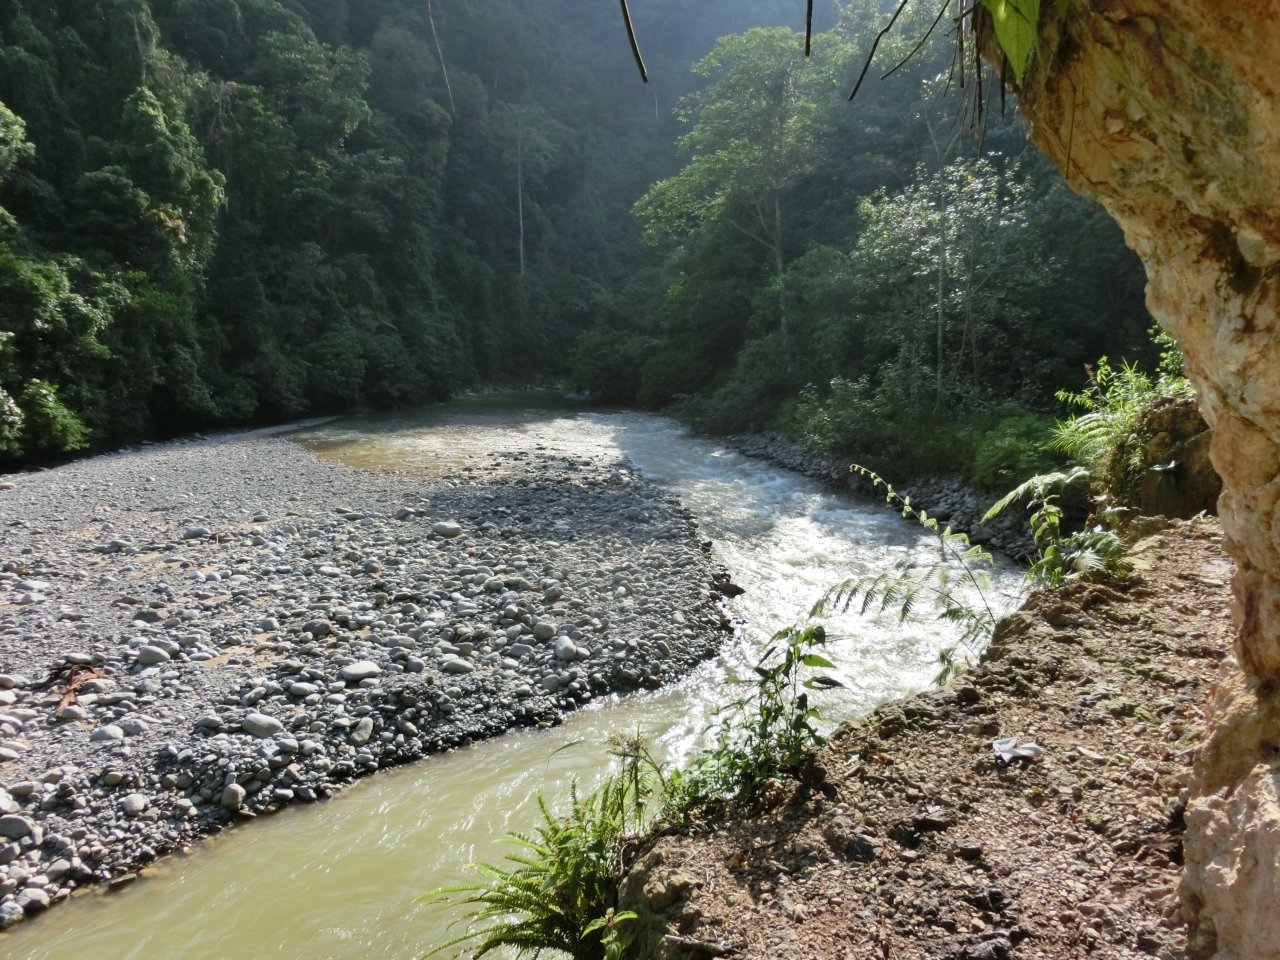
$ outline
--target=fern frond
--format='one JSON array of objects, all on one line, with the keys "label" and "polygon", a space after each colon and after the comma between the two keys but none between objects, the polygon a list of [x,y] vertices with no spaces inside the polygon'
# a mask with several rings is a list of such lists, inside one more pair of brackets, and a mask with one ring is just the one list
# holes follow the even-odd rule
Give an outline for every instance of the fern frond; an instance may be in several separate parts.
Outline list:
[{"label": "fern frond", "polygon": [[1033,502],[1042,500],[1052,491],[1062,489],[1082,480],[1092,479],[1092,472],[1082,467],[1074,467],[1068,471],[1060,471],[1033,477],[1019,485],[995,503],[983,517],[984,522],[992,519],[997,516],[1013,503],[1025,499]]}]

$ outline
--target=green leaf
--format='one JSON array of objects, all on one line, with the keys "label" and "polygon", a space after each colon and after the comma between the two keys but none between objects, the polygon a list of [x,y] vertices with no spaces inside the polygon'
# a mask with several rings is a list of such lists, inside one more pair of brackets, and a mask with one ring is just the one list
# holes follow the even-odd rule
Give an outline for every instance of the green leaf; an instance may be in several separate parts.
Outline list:
[{"label": "green leaf", "polygon": [[1013,69],[1016,81],[1021,84],[1031,58],[1037,49],[1039,36],[1038,28],[1040,11],[1040,0],[980,0],[991,14],[997,41]]},{"label": "green leaf", "polygon": [[803,685],[808,689],[829,688],[835,688],[844,686],[839,680],[830,677],[820,676],[805,681]]},{"label": "green leaf", "polygon": [[815,654],[806,654],[801,659],[803,664],[810,667],[834,669],[835,664],[823,657]]}]

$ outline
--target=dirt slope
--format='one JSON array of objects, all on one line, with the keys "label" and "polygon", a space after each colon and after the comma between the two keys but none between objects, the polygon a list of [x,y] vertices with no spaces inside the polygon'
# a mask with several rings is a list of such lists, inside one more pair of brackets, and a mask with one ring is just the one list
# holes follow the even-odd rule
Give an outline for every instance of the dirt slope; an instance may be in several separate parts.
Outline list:
[{"label": "dirt slope", "polygon": [[[1022,611],[1002,623],[981,667],[946,689],[883,705],[864,721],[839,733],[820,758],[828,779],[823,790],[779,790],[771,806],[731,825],[711,824],[697,837],[667,837],[636,864],[623,886],[623,906],[642,911],[643,956],[671,958],[717,955],[721,948],[760,958],[958,957],[985,960],[1176,955],[1185,943],[1177,892],[1181,877],[1182,812],[1209,689],[1231,647],[1228,582],[1232,571],[1216,521],[1193,521],[1144,540],[1135,551],[1137,574],[1123,587],[1076,585],[1033,596]],[[993,752],[994,740],[1034,741],[1044,754],[1006,762]]]}]

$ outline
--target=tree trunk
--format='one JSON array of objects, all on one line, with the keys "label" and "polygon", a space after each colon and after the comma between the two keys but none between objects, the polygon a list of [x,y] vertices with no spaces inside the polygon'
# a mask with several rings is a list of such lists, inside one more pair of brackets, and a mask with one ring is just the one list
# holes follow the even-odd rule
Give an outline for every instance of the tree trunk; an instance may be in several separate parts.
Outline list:
[{"label": "tree trunk", "polygon": [[1280,959],[1280,769],[1276,765],[1280,730],[1280,333],[1280,0],[1073,0],[1061,22],[1044,30],[1045,44],[1020,94],[1020,107],[1033,123],[1033,138],[1077,190],[1097,198],[1116,219],[1146,266],[1148,308],[1181,345],[1206,419],[1213,428],[1212,459],[1225,484],[1218,508],[1235,566],[1236,656],[1214,691],[1207,744],[1199,753],[1187,823],[1183,910],[1193,929],[1193,949],[1239,960]]},{"label": "tree trunk", "polygon": [[939,205],[939,242],[936,293],[936,327],[935,400],[934,415],[941,409],[943,399],[943,361],[945,318],[945,274],[947,261],[946,197],[945,186],[940,186]]},{"label": "tree trunk", "polygon": [[525,261],[524,238],[525,233],[523,213],[523,185],[522,162],[522,125],[518,130],[517,173],[518,228],[519,274],[522,279],[525,273]]},{"label": "tree trunk", "polygon": [[449,101],[451,115],[456,115],[456,108],[447,69],[433,15],[433,5],[432,0],[428,0],[427,9],[429,23],[436,48]]},{"label": "tree trunk", "polygon": [[779,284],[779,299],[780,325],[784,348],[787,349],[788,339],[787,318],[785,298],[785,292],[783,288],[784,264],[782,245],[782,220],[779,195],[775,193],[773,198],[774,214],[773,247],[776,274]]}]

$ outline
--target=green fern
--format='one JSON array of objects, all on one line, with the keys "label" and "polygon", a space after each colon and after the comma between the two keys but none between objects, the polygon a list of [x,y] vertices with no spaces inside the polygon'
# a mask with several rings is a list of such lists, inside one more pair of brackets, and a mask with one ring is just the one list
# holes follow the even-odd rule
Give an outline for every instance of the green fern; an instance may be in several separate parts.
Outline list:
[{"label": "green fern", "polygon": [[[990,637],[1005,606],[993,603],[992,584],[984,567],[990,567],[995,560],[987,550],[970,543],[966,534],[941,527],[937,519],[914,507],[910,499],[899,494],[883,477],[856,463],[849,469],[870,480],[875,488],[883,492],[885,499],[936,537],[940,547],[940,560],[921,568],[880,573],[847,580],[829,589],[810,612],[815,618],[857,606],[860,614],[896,612],[900,623],[930,619],[955,624],[961,631],[956,645],[938,655],[942,670],[938,679],[943,683],[967,669]],[[977,604],[968,600],[976,594]]]},{"label": "green fern", "polygon": [[1126,575],[1133,569],[1127,558],[1128,547],[1116,533],[1099,524],[1080,532],[1064,536],[1061,529],[1063,512],[1059,506],[1057,492],[1075,483],[1091,479],[1092,473],[1081,466],[1071,470],[1033,477],[1000,499],[984,516],[984,521],[994,518],[1013,503],[1026,499],[1033,509],[1030,521],[1037,554],[1027,573],[1027,580],[1036,587],[1055,587],[1071,579],[1089,580],[1112,579]]},{"label": "green fern", "polygon": [[478,958],[503,947],[537,957],[544,951],[561,951],[578,960],[619,960],[630,938],[629,924],[636,914],[616,911],[616,889],[625,867],[623,851],[628,839],[639,834],[645,825],[647,801],[666,783],[662,770],[638,735],[613,741],[612,755],[622,761],[622,769],[588,797],[580,797],[576,782],[570,786],[569,812],[557,818],[540,794],[537,798],[543,821],[533,836],[512,832],[502,841],[522,849],[503,858],[511,867],[475,862],[468,867],[487,881],[441,887],[417,898],[422,902],[471,908],[450,925],[465,924],[466,931],[429,951],[428,957],[466,942]]}]

